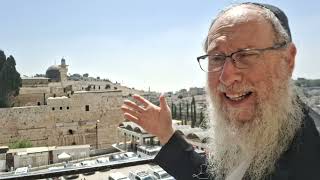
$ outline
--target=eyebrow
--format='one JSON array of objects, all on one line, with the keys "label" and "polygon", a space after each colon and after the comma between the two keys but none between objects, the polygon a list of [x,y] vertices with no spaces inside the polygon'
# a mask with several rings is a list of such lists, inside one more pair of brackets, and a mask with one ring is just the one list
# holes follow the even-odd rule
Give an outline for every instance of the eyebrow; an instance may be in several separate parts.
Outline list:
[{"label": "eyebrow", "polygon": [[[219,48],[216,47],[212,49],[209,49],[211,50],[207,52],[208,55],[213,54],[225,54],[226,56],[227,53],[217,50]],[[230,52],[232,53],[242,51],[247,49],[251,49],[250,45],[249,47],[243,48],[238,48],[234,51]]]},{"label": "eyebrow", "polygon": [[[215,47],[211,49],[209,49],[211,50],[207,52],[208,55],[213,54],[225,54],[227,53],[223,52],[217,50],[218,48],[219,47]],[[244,48],[238,48],[234,51],[230,52],[232,53],[241,51],[254,48],[254,47],[250,45]]]}]

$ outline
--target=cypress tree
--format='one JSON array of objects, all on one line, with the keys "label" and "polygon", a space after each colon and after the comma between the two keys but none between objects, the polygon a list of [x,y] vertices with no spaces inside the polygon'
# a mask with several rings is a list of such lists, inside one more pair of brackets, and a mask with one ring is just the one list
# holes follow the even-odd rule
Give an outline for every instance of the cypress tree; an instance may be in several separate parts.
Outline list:
[{"label": "cypress tree", "polygon": [[195,100],[194,102],[194,127],[196,125],[197,119],[196,105]]},{"label": "cypress tree", "polygon": [[171,106],[171,117],[174,118],[174,105],[172,101]]},{"label": "cypress tree", "polygon": [[19,94],[19,90],[21,86],[22,82],[20,75],[17,71],[15,66],[17,65],[13,56],[9,56],[6,60],[4,60],[5,56],[3,52],[4,51],[0,51],[0,68],[1,66],[0,75],[0,108],[3,107],[7,107],[11,106],[10,102],[12,97],[16,96]]},{"label": "cypress tree", "polygon": [[179,119],[182,120],[182,109],[181,102],[179,102]]},{"label": "cypress tree", "polygon": [[191,123],[191,127],[194,128],[195,127],[196,119],[196,109],[194,96],[192,97],[191,108],[191,118],[192,122]]},{"label": "cypress tree", "polygon": [[189,102],[187,102],[187,107],[186,118],[185,125],[187,125],[187,122],[189,118]]},{"label": "cypress tree", "polygon": [[200,111],[200,115],[199,126],[203,127],[204,125],[204,116],[202,111]]},{"label": "cypress tree", "polygon": [[177,118],[176,117],[176,106],[177,105],[173,104],[173,119]]},{"label": "cypress tree", "polygon": [[3,51],[1,49],[0,52],[0,72],[6,60],[6,57]]}]

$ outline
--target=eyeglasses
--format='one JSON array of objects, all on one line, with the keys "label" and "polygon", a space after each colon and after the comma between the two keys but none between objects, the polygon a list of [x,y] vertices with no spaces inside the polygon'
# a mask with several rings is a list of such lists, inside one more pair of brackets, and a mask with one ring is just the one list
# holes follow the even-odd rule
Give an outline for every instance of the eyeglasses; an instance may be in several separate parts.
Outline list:
[{"label": "eyeglasses", "polygon": [[288,43],[284,42],[285,43],[275,44],[274,46],[260,49],[245,49],[234,52],[228,55],[222,54],[216,54],[208,55],[208,54],[201,56],[197,57],[197,60],[201,69],[206,72],[216,72],[222,70],[227,58],[229,57],[232,61],[235,67],[239,69],[247,69],[258,61],[261,55],[264,51],[271,50],[277,50],[286,47]]}]

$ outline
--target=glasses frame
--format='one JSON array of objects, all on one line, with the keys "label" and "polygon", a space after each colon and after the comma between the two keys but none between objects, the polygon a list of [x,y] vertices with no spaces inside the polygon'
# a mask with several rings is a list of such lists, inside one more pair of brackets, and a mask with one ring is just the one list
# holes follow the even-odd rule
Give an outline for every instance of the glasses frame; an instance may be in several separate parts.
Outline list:
[{"label": "glasses frame", "polygon": [[[224,57],[224,62],[222,66],[220,67],[223,67],[225,63],[227,58],[229,57],[232,61],[234,64],[237,60],[233,58],[233,55],[240,52],[253,51],[251,50],[258,51],[261,53],[268,50],[278,50],[287,47],[287,45],[290,43],[284,42],[283,43],[279,43],[274,45],[270,47],[264,48],[251,48],[243,49],[238,51],[232,52],[232,53],[228,55],[224,54],[220,54],[218,55]],[[202,71],[203,70],[205,72],[217,72],[221,70],[221,69],[215,71],[211,71],[205,70],[201,67],[201,65],[200,61],[203,60],[208,57],[213,55],[206,54],[198,57],[197,56],[197,61]],[[239,68],[236,66],[234,66],[238,68],[239,69],[246,69],[244,68]]]}]

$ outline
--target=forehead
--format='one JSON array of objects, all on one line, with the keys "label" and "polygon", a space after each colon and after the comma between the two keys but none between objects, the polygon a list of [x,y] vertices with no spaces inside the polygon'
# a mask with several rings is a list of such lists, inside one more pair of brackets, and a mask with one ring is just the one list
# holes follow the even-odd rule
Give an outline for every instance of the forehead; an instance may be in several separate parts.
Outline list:
[{"label": "forehead", "polygon": [[262,48],[273,44],[274,38],[274,34],[272,26],[262,15],[260,8],[252,6],[238,6],[229,10],[219,17],[213,25],[210,30],[208,36],[208,51],[223,49],[227,48],[228,49],[233,50],[245,48]]}]

